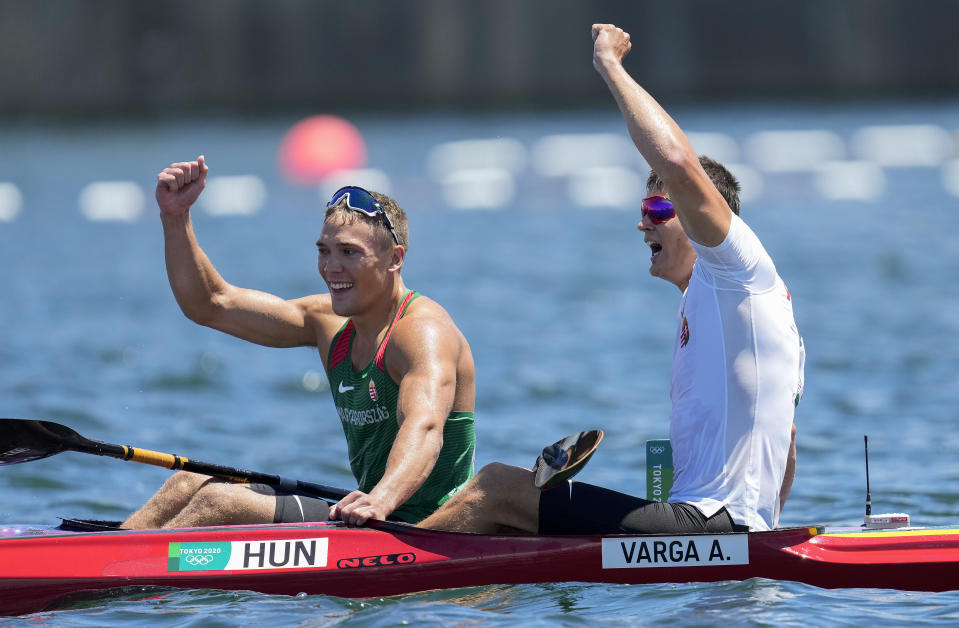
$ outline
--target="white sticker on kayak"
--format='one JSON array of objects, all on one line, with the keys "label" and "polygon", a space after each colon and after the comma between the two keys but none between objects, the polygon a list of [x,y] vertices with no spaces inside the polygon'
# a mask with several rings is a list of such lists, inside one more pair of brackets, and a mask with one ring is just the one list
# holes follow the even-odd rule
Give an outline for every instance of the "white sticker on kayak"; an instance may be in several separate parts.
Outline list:
[{"label": "white sticker on kayak", "polygon": [[667,537],[623,537],[602,539],[602,568],[607,569],[643,567],[715,566],[724,565],[736,565],[749,563],[747,534],[725,534],[723,535],[698,535]]},{"label": "white sticker on kayak", "polygon": [[255,541],[210,542],[173,542],[168,545],[168,571],[254,570],[323,567],[327,566],[328,538],[319,538]]}]

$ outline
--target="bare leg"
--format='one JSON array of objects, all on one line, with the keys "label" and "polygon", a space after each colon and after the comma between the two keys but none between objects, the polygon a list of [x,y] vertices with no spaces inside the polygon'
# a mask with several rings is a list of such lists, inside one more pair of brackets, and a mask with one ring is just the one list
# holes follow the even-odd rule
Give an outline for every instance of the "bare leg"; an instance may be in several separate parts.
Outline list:
[{"label": "bare leg", "polygon": [[161,528],[184,508],[204,483],[211,480],[210,476],[180,471],[171,476],[166,482],[143,507],[134,513],[121,525],[125,528],[134,529],[152,529]]},{"label": "bare leg", "polygon": [[249,523],[269,523],[273,521],[276,503],[274,494],[259,493],[247,485],[230,483],[207,476],[186,472],[176,472],[142,508],[133,514],[121,525],[126,529],[151,529],[177,527],[195,527]]},{"label": "bare leg", "polygon": [[166,528],[177,528],[260,523],[273,523],[277,497],[272,493],[261,493],[244,484],[237,484],[220,481],[212,481],[203,484],[185,507],[174,517],[162,525]]},{"label": "bare leg", "polygon": [[782,512],[795,477],[797,461],[796,436],[796,428],[793,424],[791,431],[791,440],[784,477],[780,492],[780,512]]},{"label": "bare leg", "polygon": [[492,462],[483,468],[464,488],[433,514],[419,523],[418,527],[455,531],[494,534],[507,527],[530,533],[537,533],[540,491],[534,486],[532,472],[527,469]]}]

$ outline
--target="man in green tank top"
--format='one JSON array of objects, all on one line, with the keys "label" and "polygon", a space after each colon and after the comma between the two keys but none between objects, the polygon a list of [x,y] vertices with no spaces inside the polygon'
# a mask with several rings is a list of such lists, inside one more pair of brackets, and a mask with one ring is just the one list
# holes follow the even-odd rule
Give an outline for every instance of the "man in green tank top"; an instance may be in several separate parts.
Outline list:
[{"label": "man in green tank top", "polygon": [[173,292],[183,312],[193,321],[260,345],[279,347],[316,346],[326,367],[334,402],[347,439],[351,466],[359,487],[329,509],[323,500],[278,492],[268,486],[235,484],[188,472],[176,472],[152,498],[123,524],[129,528],[155,528],[336,519],[354,525],[390,517],[414,523],[429,515],[472,476],[475,439],[473,416],[475,395],[473,358],[468,342],[441,305],[406,288],[401,275],[409,240],[406,215],[392,198],[356,187],[341,188],[331,198],[317,245],[319,272],[330,292],[288,300],[259,291],[232,286],[222,278],[196,241],[189,212],[205,185],[208,168],[202,155],[196,161],[175,163],[159,173],[156,194],[164,230],[167,272]]}]

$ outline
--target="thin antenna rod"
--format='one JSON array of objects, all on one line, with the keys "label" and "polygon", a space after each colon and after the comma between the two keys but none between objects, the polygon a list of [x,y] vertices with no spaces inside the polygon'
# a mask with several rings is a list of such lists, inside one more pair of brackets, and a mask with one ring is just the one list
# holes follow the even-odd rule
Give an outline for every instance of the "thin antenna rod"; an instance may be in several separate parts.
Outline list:
[{"label": "thin antenna rod", "polygon": [[866,516],[871,516],[871,499],[869,481],[868,445],[868,435],[864,435],[865,454],[866,472],[866,493],[865,512]]}]

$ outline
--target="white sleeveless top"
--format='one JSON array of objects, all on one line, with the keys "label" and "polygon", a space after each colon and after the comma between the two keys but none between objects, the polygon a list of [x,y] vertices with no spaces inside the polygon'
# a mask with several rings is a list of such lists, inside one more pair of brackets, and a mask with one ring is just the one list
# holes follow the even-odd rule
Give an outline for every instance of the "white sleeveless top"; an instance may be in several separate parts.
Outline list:
[{"label": "white sleeveless top", "polygon": [[790,296],[772,261],[754,232],[735,214],[725,241],[713,248],[692,243],[698,256],[680,307],[671,384],[670,436],[674,461],[674,480],[669,501],[692,503],[708,518],[725,505],[734,522],[758,531],[775,528],[779,518],[779,493],[785,470],[795,406],[802,391],[804,351],[794,319]]}]

